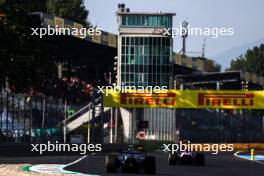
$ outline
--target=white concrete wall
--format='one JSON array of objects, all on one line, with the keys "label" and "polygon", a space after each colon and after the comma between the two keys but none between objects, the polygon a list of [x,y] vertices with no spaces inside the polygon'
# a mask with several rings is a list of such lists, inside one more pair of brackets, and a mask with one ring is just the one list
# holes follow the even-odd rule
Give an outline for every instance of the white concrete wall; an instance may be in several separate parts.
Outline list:
[{"label": "white concrete wall", "polygon": [[123,123],[124,131],[124,142],[132,142],[133,138],[133,132],[132,125],[133,123],[132,118],[132,114],[129,110],[124,108],[120,108],[121,115]]}]

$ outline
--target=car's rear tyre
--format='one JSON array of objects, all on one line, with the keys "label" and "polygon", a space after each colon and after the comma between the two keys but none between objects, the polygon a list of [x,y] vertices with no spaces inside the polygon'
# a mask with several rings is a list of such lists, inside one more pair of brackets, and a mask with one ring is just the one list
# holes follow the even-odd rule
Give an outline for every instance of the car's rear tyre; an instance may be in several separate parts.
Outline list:
[{"label": "car's rear tyre", "polygon": [[168,159],[168,164],[171,165],[177,165],[179,161],[179,156],[176,154],[169,154]]},{"label": "car's rear tyre", "polygon": [[205,166],[205,155],[202,153],[197,153],[195,156],[194,161],[195,159],[195,164],[198,166]]},{"label": "car's rear tyre", "polygon": [[144,174],[150,174],[155,175],[156,173],[156,160],[154,156],[146,156],[145,161],[144,159],[143,164]]},{"label": "car's rear tyre", "polygon": [[117,156],[113,154],[110,154],[106,156],[106,165],[105,163],[106,168],[106,172],[109,173],[116,173],[117,171]]}]

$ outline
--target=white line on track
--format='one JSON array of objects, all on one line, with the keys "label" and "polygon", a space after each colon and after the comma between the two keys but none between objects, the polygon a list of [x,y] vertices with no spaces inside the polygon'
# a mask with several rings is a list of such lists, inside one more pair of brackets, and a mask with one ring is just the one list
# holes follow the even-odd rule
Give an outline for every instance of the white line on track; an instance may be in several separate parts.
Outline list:
[{"label": "white line on track", "polygon": [[264,165],[264,162],[260,161],[256,161],[257,163],[262,164]]},{"label": "white line on track", "polygon": [[83,174],[76,172],[64,170],[65,167],[75,164],[79,162],[87,157],[87,155],[85,155],[75,161],[72,162],[66,165],[58,164],[43,164],[35,165],[30,167],[29,170],[36,172],[42,173],[57,174],[61,174],[81,176],[96,176],[98,175],[87,174]]},{"label": "white line on track", "polygon": [[88,156],[86,155],[84,156],[83,156],[75,161],[72,162],[68,164],[63,167],[64,168],[71,165],[75,164],[79,162]]},{"label": "white line on track", "polygon": [[234,156],[244,159],[248,160],[249,161],[258,162],[256,163],[263,164],[264,166],[264,162],[260,161],[251,160],[247,158],[237,155],[242,152],[241,151],[237,151],[239,152],[234,153]]}]

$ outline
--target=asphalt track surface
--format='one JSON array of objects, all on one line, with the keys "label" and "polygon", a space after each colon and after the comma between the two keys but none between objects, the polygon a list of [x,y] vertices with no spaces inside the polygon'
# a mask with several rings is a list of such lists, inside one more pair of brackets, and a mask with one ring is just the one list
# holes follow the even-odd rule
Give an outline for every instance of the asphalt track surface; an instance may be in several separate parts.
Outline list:
[{"label": "asphalt track surface", "polygon": [[5,156],[5,157],[0,156],[0,164],[33,164],[31,165],[40,164],[67,164],[72,162],[80,158],[82,156],[48,156],[30,157],[9,157]]},{"label": "asphalt track surface", "polygon": [[[164,176],[203,176],[264,176],[264,161],[258,162],[245,160],[234,156],[234,153],[223,153],[216,155],[206,154],[206,166],[202,167],[194,166],[185,166],[181,165],[173,166],[169,166],[167,163],[167,154],[160,152],[156,152],[152,154],[155,155],[157,164],[157,175]],[[59,164],[67,164],[75,161],[82,156],[42,156],[40,157],[0,157],[0,164]],[[89,155],[82,160],[76,163],[65,168],[66,170],[78,172],[85,174],[104,175],[109,175],[111,174],[106,174],[104,166],[105,162],[105,154],[97,154],[95,155]],[[125,174],[119,173],[110,175],[130,175],[132,176],[136,174]]]},{"label": "asphalt track surface", "polygon": [[[210,154],[206,154],[206,166],[203,167],[199,166],[183,166],[185,165],[169,166],[167,163],[167,154],[160,152],[155,152],[157,167],[157,171],[156,175],[165,176],[178,176],[176,175],[183,176],[264,176],[264,163],[252,161],[245,160],[234,156],[234,153],[223,153],[215,155]],[[105,161],[105,154],[99,154],[97,155],[90,155],[85,158],[79,162],[65,168],[67,170],[74,171],[86,174],[105,175],[136,175],[134,174],[119,173],[115,174],[107,174],[104,167]]]}]

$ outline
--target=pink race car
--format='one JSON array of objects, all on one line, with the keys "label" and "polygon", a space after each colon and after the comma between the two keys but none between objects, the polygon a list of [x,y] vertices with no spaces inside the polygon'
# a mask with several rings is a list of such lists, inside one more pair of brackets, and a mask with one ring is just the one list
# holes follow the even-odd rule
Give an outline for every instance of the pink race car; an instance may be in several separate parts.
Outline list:
[{"label": "pink race car", "polygon": [[196,153],[196,154],[192,152],[186,151],[185,151],[178,154],[177,153],[173,154],[169,154],[168,161],[169,165],[178,165],[176,164],[191,165],[204,166],[205,164],[205,155],[202,153]]}]

